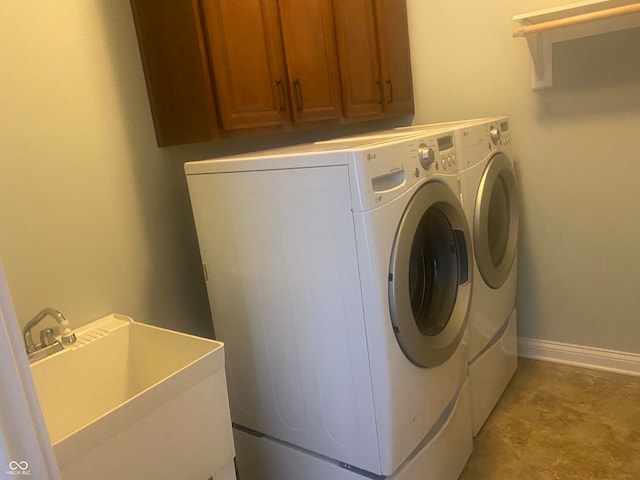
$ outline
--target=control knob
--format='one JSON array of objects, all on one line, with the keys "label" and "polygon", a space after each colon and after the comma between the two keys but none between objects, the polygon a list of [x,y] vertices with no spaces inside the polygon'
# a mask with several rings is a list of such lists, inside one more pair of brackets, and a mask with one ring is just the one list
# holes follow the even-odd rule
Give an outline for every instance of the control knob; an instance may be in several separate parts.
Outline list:
[{"label": "control knob", "polygon": [[501,136],[499,129],[495,126],[492,125],[489,131],[491,139],[494,145],[496,145],[499,143]]},{"label": "control knob", "polygon": [[425,170],[429,170],[429,169],[435,160],[435,153],[433,148],[427,146],[427,145],[423,143],[418,146],[418,155],[420,162],[422,166]]}]

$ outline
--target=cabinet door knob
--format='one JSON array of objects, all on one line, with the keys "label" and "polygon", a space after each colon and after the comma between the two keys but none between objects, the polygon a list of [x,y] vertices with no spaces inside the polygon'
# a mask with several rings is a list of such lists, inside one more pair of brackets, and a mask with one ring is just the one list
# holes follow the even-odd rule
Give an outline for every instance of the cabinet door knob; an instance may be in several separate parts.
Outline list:
[{"label": "cabinet door knob", "polygon": [[285,111],[284,94],[283,87],[281,78],[276,81],[277,89],[278,89],[279,101],[280,111]]},{"label": "cabinet door knob", "polygon": [[392,82],[389,78],[386,82],[386,84],[388,88],[389,97],[388,98],[388,102],[386,103],[393,103],[393,87]]},{"label": "cabinet door knob", "polygon": [[298,79],[294,79],[294,86],[296,93],[296,97],[297,109],[298,111],[302,111],[304,107],[303,106],[303,98],[302,91],[300,83]]}]

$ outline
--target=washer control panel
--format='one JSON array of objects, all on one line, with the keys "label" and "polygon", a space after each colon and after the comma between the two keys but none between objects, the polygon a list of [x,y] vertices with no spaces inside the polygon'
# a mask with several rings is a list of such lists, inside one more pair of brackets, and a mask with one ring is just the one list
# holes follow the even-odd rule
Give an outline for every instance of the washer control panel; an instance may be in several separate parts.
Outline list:
[{"label": "washer control panel", "polygon": [[501,133],[498,127],[492,124],[489,128],[489,132],[491,140],[495,146],[496,145],[500,142],[501,137]]},{"label": "washer control panel", "polygon": [[352,187],[358,194],[353,206],[354,211],[362,211],[380,206],[398,197],[418,183],[433,175],[457,175],[457,163],[454,132],[450,130],[441,130],[437,132],[420,132],[410,135],[390,135],[386,137],[380,135],[372,139],[372,143],[360,146],[347,144],[346,153],[349,157],[353,155],[355,172]]},{"label": "washer control panel", "polygon": [[419,141],[417,148],[417,156],[421,166],[425,170],[432,173],[437,173],[454,172],[457,167],[457,162],[454,141],[454,137],[453,133],[447,133],[443,135]]},{"label": "washer control panel", "polygon": [[439,164],[436,164],[436,171],[440,170],[444,171],[455,172],[457,168],[456,154],[453,134],[447,134],[438,137],[437,140],[438,154],[440,158]]}]

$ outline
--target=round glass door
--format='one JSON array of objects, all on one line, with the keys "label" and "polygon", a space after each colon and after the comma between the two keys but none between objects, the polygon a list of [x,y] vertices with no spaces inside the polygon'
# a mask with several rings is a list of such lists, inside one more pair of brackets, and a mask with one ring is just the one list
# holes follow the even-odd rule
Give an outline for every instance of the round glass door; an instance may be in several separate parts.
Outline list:
[{"label": "round glass door", "polygon": [[497,153],[489,162],[482,176],[476,200],[473,231],[474,235],[474,251],[478,268],[486,284],[495,289],[500,287],[506,280],[510,272],[516,254],[518,234],[519,216],[518,190],[512,165],[509,159],[503,153]]},{"label": "round glass door", "polygon": [[442,210],[436,206],[432,206],[425,213],[419,222],[411,249],[409,269],[409,290],[412,312],[419,330],[423,335],[432,336],[439,334],[447,324],[455,303],[458,287],[458,281],[459,259],[451,247],[456,241],[454,233],[446,216]]},{"label": "round glass door", "polygon": [[397,232],[390,265],[389,284],[390,314],[394,332],[402,350],[413,363],[422,367],[432,367],[442,364],[453,354],[461,339],[467,317],[470,297],[470,267],[469,234],[463,211],[455,194],[444,184],[434,181],[425,184],[418,190],[407,206]]}]

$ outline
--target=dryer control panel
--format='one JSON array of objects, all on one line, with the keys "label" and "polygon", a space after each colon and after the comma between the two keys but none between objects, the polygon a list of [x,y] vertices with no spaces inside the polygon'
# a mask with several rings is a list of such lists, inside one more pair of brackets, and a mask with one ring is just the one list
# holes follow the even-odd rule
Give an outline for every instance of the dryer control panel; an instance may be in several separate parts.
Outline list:
[{"label": "dryer control panel", "polygon": [[494,121],[488,121],[485,123],[474,124],[467,126],[463,126],[457,133],[460,145],[463,150],[461,171],[483,160],[485,156],[498,149],[508,151],[511,140],[511,136],[509,128],[509,123],[507,119],[497,119]]},{"label": "dryer control panel", "polygon": [[504,120],[499,123],[497,128],[500,133],[500,145],[505,146],[510,145],[511,141],[511,137],[509,128],[509,124],[508,120]]}]

